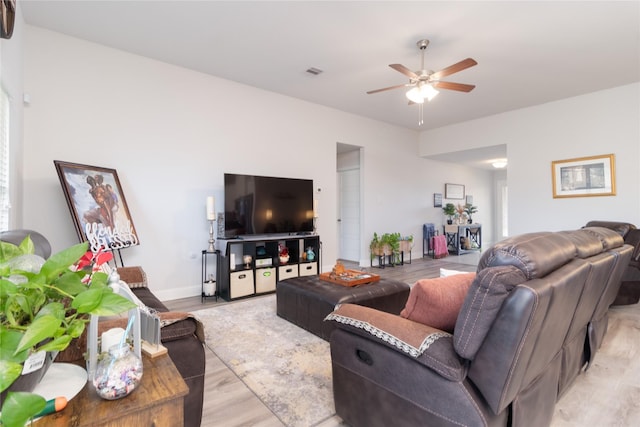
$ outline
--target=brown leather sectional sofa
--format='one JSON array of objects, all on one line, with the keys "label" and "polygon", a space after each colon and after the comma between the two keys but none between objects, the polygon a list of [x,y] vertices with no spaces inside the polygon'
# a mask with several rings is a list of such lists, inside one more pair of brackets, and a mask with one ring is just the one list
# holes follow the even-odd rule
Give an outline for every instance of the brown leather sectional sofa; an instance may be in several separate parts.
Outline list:
[{"label": "brown leather sectional sofa", "polygon": [[349,304],[341,306],[331,315],[338,325],[330,338],[335,406],[338,415],[351,427],[366,426],[542,426],[550,424],[556,402],[593,360],[606,332],[608,308],[616,297],[622,276],[634,251],[618,233],[603,227],[589,227],[574,231],[530,233],[504,240],[483,253],[477,271],[457,318],[453,335],[399,316]]},{"label": "brown leather sectional sofa", "polygon": [[604,221],[591,221],[586,224],[586,227],[592,227],[596,226],[608,228],[614,230],[622,236],[626,244],[633,246],[634,248],[629,264],[623,275],[620,289],[612,305],[629,305],[638,303],[640,300],[640,230],[633,224],[624,222]]}]

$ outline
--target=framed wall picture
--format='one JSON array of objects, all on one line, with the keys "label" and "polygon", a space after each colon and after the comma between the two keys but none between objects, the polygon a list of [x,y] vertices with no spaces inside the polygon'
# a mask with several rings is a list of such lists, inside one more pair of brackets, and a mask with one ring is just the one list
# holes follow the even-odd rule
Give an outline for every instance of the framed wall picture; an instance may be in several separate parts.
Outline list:
[{"label": "framed wall picture", "polygon": [[436,207],[442,207],[442,193],[434,193],[433,198],[433,206]]},{"label": "framed wall picture", "polygon": [[7,39],[11,39],[15,24],[16,6],[16,0],[0,0],[0,38]]},{"label": "framed wall picture", "polygon": [[465,204],[468,204],[473,205],[473,196],[471,195],[466,195],[465,198]]},{"label": "framed wall picture", "polygon": [[615,159],[614,154],[602,155],[554,161],[551,163],[552,173],[553,197],[558,198],[600,196],[613,196],[616,194],[615,183]]},{"label": "framed wall picture", "polygon": [[54,162],[78,236],[81,242],[88,241],[91,251],[96,252],[100,249],[111,250],[120,249],[139,244],[139,240],[115,169],[71,163],[55,160]]},{"label": "framed wall picture", "polygon": [[457,184],[445,183],[445,199],[465,199],[465,189],[464,185]]}]

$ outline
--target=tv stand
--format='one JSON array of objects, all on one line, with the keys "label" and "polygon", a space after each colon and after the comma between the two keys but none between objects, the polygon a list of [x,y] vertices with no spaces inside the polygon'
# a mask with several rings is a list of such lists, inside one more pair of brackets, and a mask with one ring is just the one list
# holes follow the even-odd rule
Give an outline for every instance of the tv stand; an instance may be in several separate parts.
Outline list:
[{"label": "tv stand", "polygon": [[[321,247],[320,237],[313,234],[299,235],[276,235],[242,236],[226,239],[217,239],[216,244],[221,256],[217,271],[218,289],[219,295],[227,301],[275,292],[277,282],[289,278],[303,276],[318,275],[320,271]],[[285,262],[279,258],[279,247],[287,247],[289,255],[289,260]],[[309,247],[314,255],[310,258],[307,254]]]}]

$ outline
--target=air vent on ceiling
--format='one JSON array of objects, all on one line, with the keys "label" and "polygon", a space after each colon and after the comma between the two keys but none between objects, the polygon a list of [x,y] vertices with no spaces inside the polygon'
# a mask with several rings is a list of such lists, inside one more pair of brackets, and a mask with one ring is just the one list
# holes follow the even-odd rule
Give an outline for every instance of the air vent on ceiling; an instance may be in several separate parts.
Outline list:
[{"label": "air vent on ceiling", "polygon": [[314,67],[312,67],[308,69],[307,68],[306,72],[313,75],[318,75],[322,73],[324,71]]}]

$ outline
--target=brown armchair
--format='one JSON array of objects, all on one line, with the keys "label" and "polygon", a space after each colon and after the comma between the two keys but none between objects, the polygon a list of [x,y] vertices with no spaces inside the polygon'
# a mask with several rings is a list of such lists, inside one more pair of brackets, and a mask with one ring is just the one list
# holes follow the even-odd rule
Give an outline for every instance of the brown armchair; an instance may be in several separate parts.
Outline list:
[{"label": "brown armchair", "polygon": [[640,300],[640,229],[637,229],[635,225],[623,222],[605,221],[596,221],[589,221],[584,227],[605,227],[615,231],[623,237],[626,244],[633,246],[633,252],[628,267],[623,274],[621,286],[615,300],[612,305],[629,305],[638,303]]}]

